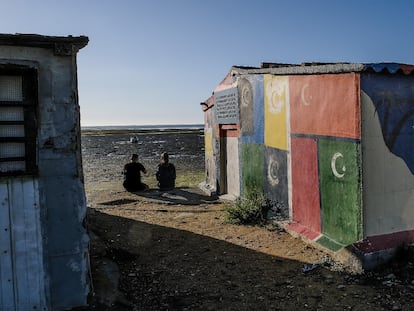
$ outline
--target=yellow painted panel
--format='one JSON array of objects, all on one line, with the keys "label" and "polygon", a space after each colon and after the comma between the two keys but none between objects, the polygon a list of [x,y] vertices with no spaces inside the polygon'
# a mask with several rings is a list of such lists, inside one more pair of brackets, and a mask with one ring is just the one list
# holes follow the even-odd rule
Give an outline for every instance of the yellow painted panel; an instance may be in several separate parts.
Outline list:
[{"label": "yellow painted panel", "polygon": [[205,154],[209,156],[212,156],[213,154],[213,143],[211,127],[210,129],[205,131]]},{"label": "yellow painted panel", "polygon": [[265,145],[283,150],[288,150],[287,129],[287,107],[289,99],[288,78],[281,76],[275,76],[266,74],[268,75],[264,75],[264,126],[265,135],[264,139]]}]

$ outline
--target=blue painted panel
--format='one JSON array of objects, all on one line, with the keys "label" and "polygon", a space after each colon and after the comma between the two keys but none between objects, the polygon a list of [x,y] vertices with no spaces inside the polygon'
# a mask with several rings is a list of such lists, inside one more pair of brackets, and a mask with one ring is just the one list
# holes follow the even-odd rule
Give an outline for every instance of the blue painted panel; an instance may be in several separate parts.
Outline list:
[{"label": "blue painted panel", "polygon": [[411,172],[414,174],[414,79],[410,76],[363,74],[361,77],[361,89],[370,97],[374,104],[380,120],[384,141],[390,151],[391,152],[404,160]]},{"label": "blue painted panel", "polygon": [[245,78],[250,82],[253,92],[253,116],[247,116],[245,112],[241,112],[241,116],[244,120],[241,120],[242,125],[245,119],[253,118],[253,132],[242,133],[241,140],[242,142],[247,143],[264,144],[264,104],[263,79],[263,75],[246,76]]}]

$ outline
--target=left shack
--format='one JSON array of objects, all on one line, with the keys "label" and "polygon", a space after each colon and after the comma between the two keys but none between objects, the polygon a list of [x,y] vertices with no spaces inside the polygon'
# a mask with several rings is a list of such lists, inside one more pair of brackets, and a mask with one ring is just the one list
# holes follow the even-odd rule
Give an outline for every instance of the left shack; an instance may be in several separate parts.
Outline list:
[{"label": "left shack", "polygon": [[82,167],[80,136],[80,112],[78,100],[76,56],[79,50],[88,44],[88,36],[46,36],[30,34],[0,34],[0,310],[62,310],[86,304],[89,290],[88,247],[89,239],[84,224],[86,205]]}]

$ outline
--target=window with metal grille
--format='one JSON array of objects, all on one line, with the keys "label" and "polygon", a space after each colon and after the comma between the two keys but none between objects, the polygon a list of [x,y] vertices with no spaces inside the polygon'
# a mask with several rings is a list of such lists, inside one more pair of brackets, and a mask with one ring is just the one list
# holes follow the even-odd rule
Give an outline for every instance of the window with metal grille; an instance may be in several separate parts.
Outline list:
[{"label": "window with metal grille", "polygon": [[18,175],[33,174],[37,173],[36,143],[37,135],[36,117],[37,97],[37,72],[35,69],[23,67],[16,65],[0,65],[0,176]]}]

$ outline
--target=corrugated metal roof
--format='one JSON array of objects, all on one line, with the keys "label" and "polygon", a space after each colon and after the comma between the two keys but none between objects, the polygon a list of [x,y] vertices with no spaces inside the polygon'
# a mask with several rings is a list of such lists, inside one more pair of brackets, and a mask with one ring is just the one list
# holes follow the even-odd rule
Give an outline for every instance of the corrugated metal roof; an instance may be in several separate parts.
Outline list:
[{"label": "corrugated metal roof", "polygon": [[407,75],[413,73],[414,69],[414,65],[405,64],[393,63],[372,63],[370,64],[365,64],[365,67],[373,70],[378,73],[379,72],[381,72],[385,70],[392,74],[398,73],[399,71]]},{"label": "corrugated metal roof", "polygon": [[328,74],[352,72],[357,72],[372,71],[378,73],[383,72],[391,74],[402,73],[406,75],[412,74],[414,71],[414,65],[395,63],[312,63],[292,64],[262,63],[262,68],[247,68],[235,66],[232,69],[233,74],[237,75],[250,74],[263,74],[288,75],[317,74]]}]

